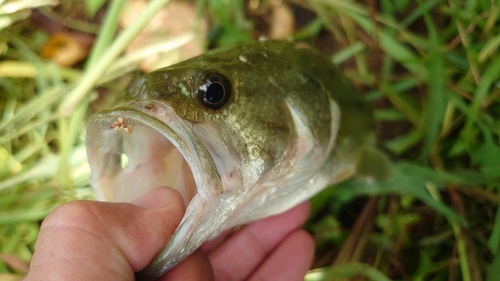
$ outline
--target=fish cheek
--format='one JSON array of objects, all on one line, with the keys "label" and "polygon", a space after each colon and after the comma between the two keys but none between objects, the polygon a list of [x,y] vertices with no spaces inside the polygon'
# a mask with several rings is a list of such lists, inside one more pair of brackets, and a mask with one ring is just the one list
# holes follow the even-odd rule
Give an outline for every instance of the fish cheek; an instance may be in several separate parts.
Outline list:
[{"label": "fish cheek", "polygon": [[272,94],[266,95],[254,95],[248,94],[239,96],[238,106],[234,106],[223,120],[228,132],[227,141],[231,143],[232,149],[237,151],[241,154],[246,166],[250,171],[246,171],[247,175],[253,177],[260,177],[279,163],[290,150],[295,143],[295,129],[292,118],[284,102],[279,95]]}]

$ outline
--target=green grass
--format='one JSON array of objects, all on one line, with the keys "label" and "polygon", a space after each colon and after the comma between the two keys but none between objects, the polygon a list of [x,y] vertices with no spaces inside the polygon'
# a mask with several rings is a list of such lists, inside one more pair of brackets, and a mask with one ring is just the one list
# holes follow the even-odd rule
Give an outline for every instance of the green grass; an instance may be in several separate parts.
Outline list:
[{"label": "green grass", "polygon": [[[306,276],[306,280],[347,280],[361,276],[368,280],[433,280],[500,281],[500,211],[498,207],[500,182],[499,103],[500,56],[496,52],[500,44],[499,6],[488,0],[464,1],[449,0],[411,1],[373,1],[312,0],[292,2],[294,7],[311,11],[314,16],[289,37],[317,46],[331,57],[374,106],[380,145],[394,161],[391,181],[372,184],[353,179],[326,190],[313,199],[312,215],[305,228],[313,234],[317,245],[315,269]],[[138,74],[136,63],[147,54],[144,49],[123,56],[123,50],[156,10],[168,1],[150,0],[150,8],[129,28],[116,32],[123,1],[113,0],[105,7],[106,16],[88,58],[76,67],[61,67],[41,58],[39,53],[49,34],[36,28],[20,14],[0,14],[0,23],[6,19],[18,20],[0,31],[0,255],[0,279],[16,280],[26,272],[15,262],[27,265],[31,257],[40,222],[53,208],[66,201],[93,197],[85,151],[85,121],[92,112],[122,95]],[[265,35],[270,3],[262,2],[258,13],[248,13],[243,2],[201,1],[197,2],[199,14],[210,18],[208,46],[223,46]],[[67,17],[68,26],[77,21],[85,23],[85,32],[93,32],[97,26],[91,21],[104,1],[92,0],[62,0],[56,11],[48,10],[44,14]],[[190,38],[190,33],[148,47],[148,51],[158,52],[176,48]],[[85,18],[72,19],[70,11],[85,8]],[[103,93],[115,92],[114,97],[102,102]]]}]

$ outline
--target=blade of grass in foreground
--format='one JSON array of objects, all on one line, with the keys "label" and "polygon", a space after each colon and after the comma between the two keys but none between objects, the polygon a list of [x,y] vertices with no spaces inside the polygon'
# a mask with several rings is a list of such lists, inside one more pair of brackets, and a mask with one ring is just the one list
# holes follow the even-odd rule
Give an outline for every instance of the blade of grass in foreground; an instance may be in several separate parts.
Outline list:
[{"label": "blade of grass in foreground", "polygon": [[317,281],[328,280],[347,279],[362,276],[372,281],[392,281],[389,278],[375,268],[369,265],[361,263],[347,263],[329,267],[311,270],[307,274],[304,279],[304,281]]},{"label": "blade of grass in foreground", "polygon": [[489,268],[490,268],[487,274],[486,281],[496,281],[500,280],[500,249],[498,250],[496,250],[495,256]]},{"label": "blade of grass in foreground", "polygon": [[481,76],[478,86],[474,92],[474,98],[470,107],[467,113],[465,124],[461,132],[461,136],[469,148],[470,149],[473,142],[474,135],[472,131],[474,122],[478,118],[478,114],[482,104],[485,98],[488,94],[493,84],[497,81],[500,76],[500,56],[499,56],[493,60]]},{"label": "blade of grass in foreground", "polygon": [[411,194],[439,213],[450,218],[453,221],[465,226],[469,224],[448,206],[440,201],[436,201],[427,190],[429,181],[436,187],[442,186],[446,183],[477,184],[483,182],[482,178],[475,174],[467,174],[463,175],[438,172],[432,169],[417,166],[409,163],[400,162],[393,164],[391,175],[393,176],[389,180],[380,182],[368,182],[355,179],[346,181],[335,186],[335,191],[342,194],[368,195],[396,193],[403,194]]},{"label": "blade of grass in foreground", "polygon": [[[465,237],[463,234],[464,229],[453,219],[448,216],[449,215],[444,215],[452,227],[455,236],[456,244],[459,260],[461,276],[463,281],[471,281],[471,269],[468,261],[467,248],[467,243]],[[441,197],[439,193],[435,191],[434,192],[430,192],[436,202],[442,202]],[[430,182],[428,185],[432,185]]]},{"label": "blade of grass in foreground", "polygon": [[[440,129],[447,103],[446,96],[444,92],[444,76],[445,78],[440,48],[442,44],[438,36],[436,28],[427,10],[423,14],[425,23],[429,34],[430,53],[427,60],[429,74],[428,85],[428,96],[425,103],[422,117],[419,126],[425,126],[426,130],[422,130],[423,134],[423,140],[424,144],[420,154],[420,160],[427,159],[430,153],[431,148],[439,136]],[[422,1],[419,1],[419,6],[422,6]]]}]

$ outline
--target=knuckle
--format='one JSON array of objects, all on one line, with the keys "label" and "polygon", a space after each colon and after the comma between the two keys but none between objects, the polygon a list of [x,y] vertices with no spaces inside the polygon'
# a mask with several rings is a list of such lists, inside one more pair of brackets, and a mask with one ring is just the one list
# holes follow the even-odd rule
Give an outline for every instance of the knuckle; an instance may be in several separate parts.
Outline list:
[{"label": "knuckle", "polygon": [[52,211],[44,220],[41,227],[43,228],[50,227],[67,227],[76,226],[84,224],[88,224],[88,222],[94,219],[96,215],[96,210],[95,202],[82,200],[78,201],[73,201],[65,203],[59,206]]}]

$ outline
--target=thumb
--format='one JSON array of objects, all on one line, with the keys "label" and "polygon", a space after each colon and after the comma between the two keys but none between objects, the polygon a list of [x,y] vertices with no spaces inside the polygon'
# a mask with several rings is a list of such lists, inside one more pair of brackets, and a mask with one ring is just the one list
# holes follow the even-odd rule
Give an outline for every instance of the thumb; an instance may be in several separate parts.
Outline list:
[{"label": "thumb", "polygon": [[145,267],[154,256],[167,242],[175,230],[184,213],[183,200],[178,192],[170,188],[159,188],[152,191],[137,201],[138,206],[126,203],[115,203],[88,201],[75,201],[64,204],[54,210],[43,222],[36,245],[27,280],[134,280],[134,271],[138,271]]}]

